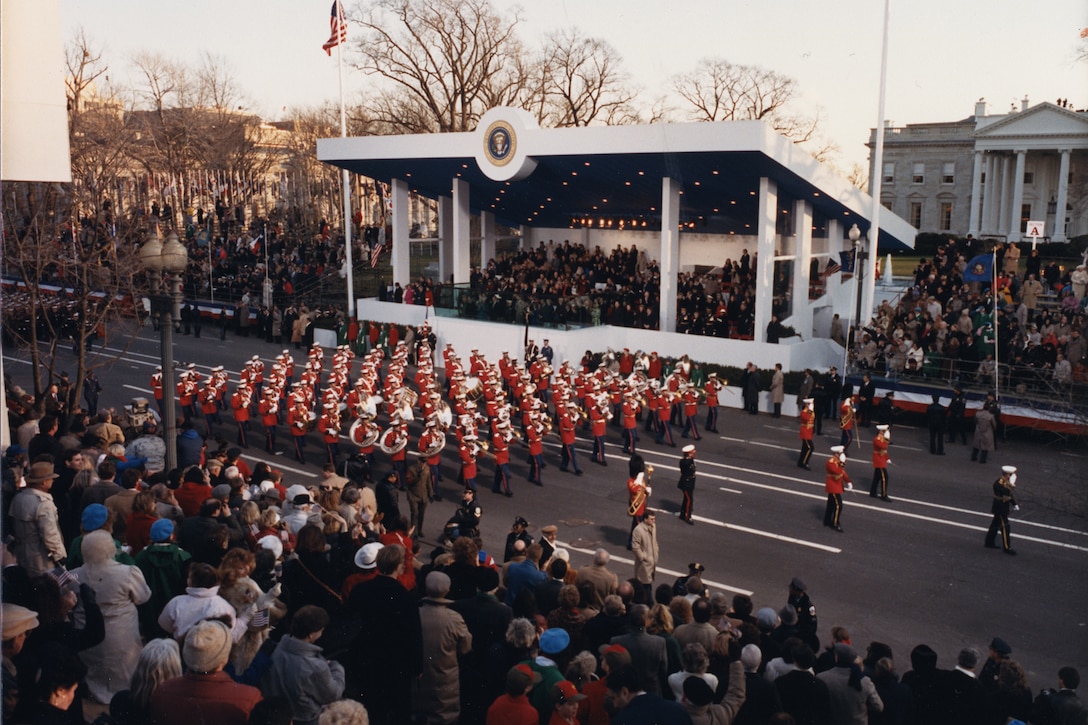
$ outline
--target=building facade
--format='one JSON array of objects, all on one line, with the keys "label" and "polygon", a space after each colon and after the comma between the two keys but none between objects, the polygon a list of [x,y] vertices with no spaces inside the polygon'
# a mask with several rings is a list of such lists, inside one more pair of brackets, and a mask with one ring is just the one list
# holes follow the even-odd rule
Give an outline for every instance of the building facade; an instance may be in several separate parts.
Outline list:
[{"label": "building facade", "polygon": [[[1009,241],[1024,241],[1027,221],[1045,221],[1045,241],[1062,242],[1088,233],[1088,112],[1049,102],[1030,106],[1027,98],[1006,114],[990,114],[983,98],[976,105],[974,115],[957,121],[885,127],[882,169],[876,170],[871,154],[869,174],[882,173],[881,203],[922,232],[966,234]],[[874,148],[876,129],[871,131],[868,147]]]}]

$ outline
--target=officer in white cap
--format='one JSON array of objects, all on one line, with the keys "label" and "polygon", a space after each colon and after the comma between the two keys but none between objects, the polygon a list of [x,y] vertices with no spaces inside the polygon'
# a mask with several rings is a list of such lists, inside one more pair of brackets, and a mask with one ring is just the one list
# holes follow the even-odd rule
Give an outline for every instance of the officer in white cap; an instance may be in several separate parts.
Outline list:
[{"label": "officer in white cap", "polygon": [[998,548],[995,542],[996,537],[1000,532],[1002,547],[1005,553],[1013,556],[1017,552],[1011,548],[1011,535],[1008,515],[1010,509],[1019,511],[1019,507],[1014,496],[1017,477],[1017,467],[1009,465],[1002,466],[1002,475],[993,483],[993,500],[991,508],[993,518],[985,539],[985,548]]},{"label": "officer in white cap", "polygon": [[840,520],[842,509],[842,495],[844,490],[852,489],[852,483],[845,469],[846,454],[844,445],[831,446],[831,454],[825,465],[826,476],[825,483],[825,491],[828,495],[824,519],[824,525],[841,533],[843,530],[840,524]]},{"label": "officer in white cap", "polygon": [[885,424],[876,425],[877,432],[872,441],[873,448],[872,461],[874,472],[869,495],[874,498],[878,497],[885,502],[890,502],[887,492],[888,484],[888,478],[887,467],[890,462],[888,447],[890,436],[889,426]]}]

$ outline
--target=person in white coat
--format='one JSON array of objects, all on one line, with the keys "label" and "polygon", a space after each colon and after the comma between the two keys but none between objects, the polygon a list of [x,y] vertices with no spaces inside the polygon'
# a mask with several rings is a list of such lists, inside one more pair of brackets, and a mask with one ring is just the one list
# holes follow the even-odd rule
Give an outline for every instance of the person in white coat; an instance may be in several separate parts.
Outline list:
[{"label": "person in white coat", "polygon": [[138,662],[142,647],[139,626],[137,606],[150,600],[151,592],[139,567],[118,563],[114,558],[117,552],[115,544],[109,531],[100,529],[84,535],[82,542],[83,565],[72,572],[79,582],[92,587],[105,621],[105,639],[99,644],[80,653],[80,658],[88,669],[86,681],[90,695],[99,703],[108,704],[117,692],[127,689]]}]

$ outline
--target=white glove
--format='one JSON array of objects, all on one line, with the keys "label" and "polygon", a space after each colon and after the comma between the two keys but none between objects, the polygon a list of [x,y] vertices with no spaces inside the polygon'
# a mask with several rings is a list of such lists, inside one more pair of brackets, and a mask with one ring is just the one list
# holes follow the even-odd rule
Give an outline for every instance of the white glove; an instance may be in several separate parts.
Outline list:
[{"label": "white glove", "polygon": [[651,495],[652,491],[652,488],[649,486],[646,487],[646,492],[647,496]]},{"label": "white glove", "polygon": [[1014,505],[1013,508],[1014,511],[1018,511],[1020,510],[1020,506],[1018,505]]},{"label": "white glove", "polygon": [[257,610],[268,608],[271,604],[275,602],[281,592],[281,584],[277,583],[267,592],[261,595],[257,600],[255,605]]},{"label": "white glove", "polygon": [[853,486],[852,483],[847,483],[846,486],[846,490],[852,491],[853,490]]}]

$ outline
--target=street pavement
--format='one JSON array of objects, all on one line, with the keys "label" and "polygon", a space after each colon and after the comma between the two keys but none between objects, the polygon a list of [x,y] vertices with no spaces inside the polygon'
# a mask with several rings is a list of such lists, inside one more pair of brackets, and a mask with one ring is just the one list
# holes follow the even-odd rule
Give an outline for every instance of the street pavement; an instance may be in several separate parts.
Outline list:
[{"label": "street pavement", "polygon": [[[891,645],[899,673],[910,670],[909,651],[924,642],[940,653],[939,667],[952,668],[959,648],[973,645],[984,655],[994,635],[1007,639],[1035,689],[1055,686],[1057,670],[1065,665],[1088,667],[1088,457],[1084,449],[1017,435],[1002,443],[985,466],[969,461],[970,447],[948,443],[945,457],[928,454],[928,431],[905,423],[892,426],[889,504],[869,497],[872,428],[863,428],[846,465],[855,487],[844,495],[843,534],[823,526],[823,464],[839,433],[834,421],[824,421],[810,472],[797,467],[797,420],[722,408],[718,434],[705,434],[698,443],[694,527],[679,521],[678,460],[684,440],[676,433],[677,448],[658,446],[640,430],[639,452],[654,469],[650,506],[657,510],[661,556],[656,583],[673,582],[695,560],[706,566],[704,578],[712,589],[750,594],[756,607],[785,605],[792,576],[803,578],[817,610],[821,643],[827,643],[832,625],[846,626],[859,653],[873,640]],[[478,480],[484,546],[500,560],[506,534],[516,514],[527,517],[536,536],[541,526],[554,523],[575,567],[585,564],[598,546],[612,552],[612,569],[624,578],[634,575],[630,552],[624,550],[631,520],[627,517],[627,462],[618,428],[608,428],[607,468],[589,462],[590,440],[579,437],[578,454],[585,476],[559,472],[558,438],[547,436],[542,488],[527,483],[526,448],[511,449],[512,498],[490,493],[492,465],[482,458]],[[149,378],[159,358],[157,334],[145,326],[124,354],[97,370],[104,389],[100,405],[118,407],[139,396],[150,397]],[[222,363],[236,382],[240,365],[255,353],[268,363],[285,346],[231,336],[222,341],[206,327],[204,337],[176,336],[176,360],[196,363],[201,373]],[[1013,557],[982,546],[990,520],[991,486],[1005,464],[1019,466],[1017,497],[1022,508],[1012,516]],[[301,465],[284,449],[274,456],[253,444],[244,454],[251,461],[269,460],[284,472],[287,484],[316,482],[322,449],[315,433],[308,444],[309,464]],[[430,504],[424,541],[433,541],[459,501],[455,486],[458,464],[452,444],[443,459],[443,501]],[[29,384],[29,362],[5,349],[5,369],[17,383]],[[233,425],[228,413],[219,433],[234,444]],[[385,474],[390,462],[378,451],[376,475]],[[122,353],[108,342],[100,360]],[[409,450],[414,450],[419,421],[415,422]],[[297,363],[306,353],[289,347]],[[251,440],[262,441],[259,423]]]}]

